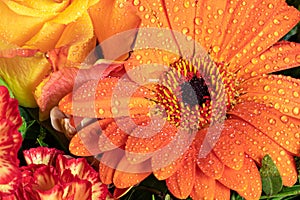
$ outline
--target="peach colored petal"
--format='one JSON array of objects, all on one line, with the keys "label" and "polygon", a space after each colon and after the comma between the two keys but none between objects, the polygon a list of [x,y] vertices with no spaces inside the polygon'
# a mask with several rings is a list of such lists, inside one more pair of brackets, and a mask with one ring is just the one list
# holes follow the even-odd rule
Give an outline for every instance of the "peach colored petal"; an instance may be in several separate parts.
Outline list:
[{"label": "peach colored petal", "polygon": [[34,95],[40,110],[42,116],[49,116],[50,111],[54,106],[58,104],[59,100],[62,98],[71,91],[74,85],[75,78],[78,72],[78,68],[64,68],[64,69],[57,71],[53,72],[40,83],[39,84],[36,88],[34,92]]},{"label": "peach colored petal", "polygon": [[241,133],[241,141],[244,145],[245,151],[248,155],[258,163],[261,163],[263,157],[268,154],[273,159],[280,174],[284,185],[291,186],[295,184],[297,180],[297,172],[293,156],[289,154],[289,153],[260,131],[249,124],[244,122],[239,121],[239,126],[236,126],[236,130]]},{"label": "peach colored petal", "polygon": [[198,167],[196,170],[195,177],[195,181],[194,186],[190,195],[193,199],[216,199],[215,196],[215,191],[216,183],[215,179],[212,178],[205,175]]},{"label": "peach colored petal", "polygon": [[260,104],[253,102],[245,102],[239,104],[235,106],[233,110],[229,111],[229,114],[235,115],[244,120],[262,132],[282,147],[288,151],[296,155],[300,155],[299,154],[300,145],[298,136],[300,127],[296,126],[299,122],[299,120],[281,113],[275,109],[262,104]]},{"label": "peach colored petal", "polygon": [[188,197],[192,191],[195,181],[196,176],[195,174],[196,164],[194,160],[195,153],[191,149],[187,154],[182,163],[181,167],[171,176],[167,179],[166,180],[166,184],[171,193],[176,197],[182,199],[184,199]]},{"label": "peach colored petal", "polygon": [[[95,5],[89,8],[89,13],[93,22],[95,29],[95,33],[102,47],[103,53],[105,58],[110,59],[115,59],[125,53],[126,54],[130,51],[132,43],[134,42],[136,32],[134,30],[125,36],[118,38],[114,37],[114,41],[111,40],[105,44],[101,43],[110,37],[127,30],[134,29],[138,27],[140,20],[134,13],[131,8],[130,1],[124,0],[117,1],[113,0],[102,0]],[[109,28],[102,28],[104,27],[111,27]],[[121,20],[125,18],[127,20]]]},{"label": "peach colored petal", "polygon": [[257,55],[251,59],[251,61],[241,67],[237,72],[237,77],[241,82],[254,77],[257,77],[263,74],[266,74],[287,69],[298,66],[300,65],[300,44],[291,42],[282,41],[278,42],[268,49],[262,53]]},{"label": "peach colored petal", "polygon": [[300,119],[300,109],[299,105],[300,101],[299,97],[300,91],[296,89],[299,87],[300,83],[299,79],[295,79],[290,77],[286,77],[281,75],[267,75],[269,76],[264,76],[251,79],[246,81],[242,85],[241,83],[239,91],[242,96],[239,97],[241,101],[251,102],[254,101],[258,103],[263,103],[270,107],[274,107],[277,110],[286,115],[290,117]]},{"label": "peach colored petal", "polygon": [[0,66],[1,64],[0,73],[1,77],[2,77],[12,90],[15,96],[18,100],[20,105],[27,107],[35,107],[36,103],[32,93],[38,84],[46,75],[50,73],[51,67],[44,54],[38,52],[33,56],[29,57],[23,56],[16,56],[12,58],[0,58]]}]

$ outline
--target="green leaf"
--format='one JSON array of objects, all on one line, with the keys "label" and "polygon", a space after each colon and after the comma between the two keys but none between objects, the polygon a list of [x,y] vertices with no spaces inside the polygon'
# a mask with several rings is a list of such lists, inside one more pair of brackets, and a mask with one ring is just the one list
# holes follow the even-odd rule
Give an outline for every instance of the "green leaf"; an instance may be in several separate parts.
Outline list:
[{"label": "green leaf", "polygon": [[2,78],[1,76],[0,79],[0,86],[4,86],[8,89],[10,96],[10,97],[14,98],[14,96],[12,92],[12,91],[7,84]]},{"label": "green leaf", "polygon": [[298,173],[298,181],[300,184],[300,157],[295,157],[296,165]]},{"label": "green leaf", "polygon": [[281,191],[283,185],[282,184],[282,179],[277,168],[272,159],[269,155],[267,155],[263,158],[262,162],[262,166],[260,170],[260,173],[262,181],[262,188],[266,195],[272,195],[276,194]]},{"label": "green leaf", "polygon": [[237,192],[233,191],[232,190],[231,198],[229,199],[234,200],[244,200],[244,198],[240,196]]}]

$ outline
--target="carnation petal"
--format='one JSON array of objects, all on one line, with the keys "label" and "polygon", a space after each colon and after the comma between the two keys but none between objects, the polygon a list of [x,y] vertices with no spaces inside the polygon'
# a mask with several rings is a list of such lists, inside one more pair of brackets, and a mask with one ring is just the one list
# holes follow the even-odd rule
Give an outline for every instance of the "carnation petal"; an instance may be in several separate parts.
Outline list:
[{"label": "carnation petal", "polygon": [[33,164],[43,164],[48,165],[55,164],[54,161],[58,155],[63,154],[63,151],[58,150],[54,148],[40,147],[36,147],[38,148],[32,148],[28,150],[25,150],[23,151],[24,157],[28,165]]}]

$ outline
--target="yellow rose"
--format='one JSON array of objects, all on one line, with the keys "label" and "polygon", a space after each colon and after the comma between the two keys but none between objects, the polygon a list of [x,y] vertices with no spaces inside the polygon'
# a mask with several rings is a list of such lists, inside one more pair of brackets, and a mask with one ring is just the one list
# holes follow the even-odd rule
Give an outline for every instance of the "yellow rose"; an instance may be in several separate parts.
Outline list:
[{"label": "yellow rose", "polygon": [[1,0],[0,5],[1,11],[0,15],[1,19],[0,28],[0,76],[6,81],[21,105],[28,107],[33,107],[37,106],[33,96],[33,92],[42,79],[50,73],[63,67],[75,66],[84,60],[86,56],[95,46],[95,40],[92,22],[88,13],[88,8],[98,2],[98,0],[41,0],[37,1],[33,0],[22,1],[16,0]]}]

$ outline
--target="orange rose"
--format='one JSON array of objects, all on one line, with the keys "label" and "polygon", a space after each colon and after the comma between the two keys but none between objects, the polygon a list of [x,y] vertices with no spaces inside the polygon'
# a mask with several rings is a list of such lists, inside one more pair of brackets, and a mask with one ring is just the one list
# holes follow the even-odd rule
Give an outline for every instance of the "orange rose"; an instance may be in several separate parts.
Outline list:
[{"label": "orange rose", "polygon": [[[0,30],[0,75],[7,83],[11,88],[14,94],[19,101],[20,105],[28,107],[34,107],[37,105],[32,93],[43,78],[48,75],[52,71],[67,66],[75,66],[84,60],[86,56],[95,45],[95,40],[92,22],[87,11],[89,7],[98,2],[97,0],[68,0],[36,1],[32,0],[26,1],[13,1],[1,0],[0,5],[1,11],[0,15],[1,19]],[[46,55],[51,58],[47,59]]]}]

